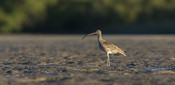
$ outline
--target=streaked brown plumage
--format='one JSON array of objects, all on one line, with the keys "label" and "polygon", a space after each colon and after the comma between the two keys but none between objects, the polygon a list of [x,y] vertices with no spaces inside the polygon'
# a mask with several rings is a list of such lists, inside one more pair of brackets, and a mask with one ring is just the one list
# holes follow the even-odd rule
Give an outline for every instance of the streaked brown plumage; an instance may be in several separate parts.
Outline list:
[{"label": "streaked brown plumage", "polygon": [[[124,51],[115,45],[102,39],[102,35],[101,30],[97,30],[96,32],[88,34],[89,35],[92,35],[97,34],[98,36],[98,43],[99,47],[102,51],[106,52],[107,56],[107,66],[110,66],[110,61],[109,54],[120,54],[124,56],[126,56],[125,53],[125,51]],[[87,35],[86,35],[81,39],[84,39]]]}]

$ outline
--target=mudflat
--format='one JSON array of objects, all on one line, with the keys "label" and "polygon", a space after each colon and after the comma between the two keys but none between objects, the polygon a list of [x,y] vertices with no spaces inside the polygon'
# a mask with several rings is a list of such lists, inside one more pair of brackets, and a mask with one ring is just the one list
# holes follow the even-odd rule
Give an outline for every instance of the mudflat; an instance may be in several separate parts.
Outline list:
[{"label": "mudflat", "polygon": [[110,55],[111,65],[109,68],[106,63],[107,58],[106,53],[102,52],[98,47],[96,35],[87,37],[83,40],[80,39],[84,36],[82,35],[0,35],[0,85],[56,85],[152,85],[156,84],[163,85],[175,85],[175,35],[103,35],[103,39],[111,42],[121,48],[127,51],[127,56],[117,55]]}]

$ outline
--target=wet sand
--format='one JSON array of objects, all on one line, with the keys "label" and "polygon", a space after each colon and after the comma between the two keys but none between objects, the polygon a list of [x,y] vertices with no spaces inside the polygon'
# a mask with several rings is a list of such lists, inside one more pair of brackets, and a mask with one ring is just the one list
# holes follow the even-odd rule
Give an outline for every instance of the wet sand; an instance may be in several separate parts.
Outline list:
[{"label": "wet sand", "polygon": [[99,49],[97,43],[96,36],[87,37],[83,40],[80,39],[84,36],[82,35],[0,35],[0,81],[1,85],[46,85],[50,84],[55,85],[151,85],[157,84],[162,85],[175,85],[175,35],[103,35],[104,39],[113,43],[119,47],[127,51],[127,56],[117,55],[110,55],[111,62],[111,66],[109,67],[106,66],[106,54]]}]

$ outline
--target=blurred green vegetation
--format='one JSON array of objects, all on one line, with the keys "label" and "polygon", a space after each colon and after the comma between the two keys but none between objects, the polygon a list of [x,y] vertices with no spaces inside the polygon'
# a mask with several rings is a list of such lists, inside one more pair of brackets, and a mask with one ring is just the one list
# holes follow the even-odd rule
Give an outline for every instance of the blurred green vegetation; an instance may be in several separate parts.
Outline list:
[{"label": "blurred green vegetation", "polygon": [[[50,33],[66,33],[77,32],[77,33],[82,31],[91,31],[98,26],[102,24],[103,24],[108,27],[110,27],[109,25],[128,24],[132,26],[131,24],[142,23],[149,23],[170,22],[174,22],[175,16],[174,18],[175,12],[175,0],[1,0],[0,3],[0,32],[3,33],[14,33],[27,32]],[[120,28],[115,29],[111,27],[112,31],[115,30],[120,30]],[[134,30],[131,27],[130,30]]]}]

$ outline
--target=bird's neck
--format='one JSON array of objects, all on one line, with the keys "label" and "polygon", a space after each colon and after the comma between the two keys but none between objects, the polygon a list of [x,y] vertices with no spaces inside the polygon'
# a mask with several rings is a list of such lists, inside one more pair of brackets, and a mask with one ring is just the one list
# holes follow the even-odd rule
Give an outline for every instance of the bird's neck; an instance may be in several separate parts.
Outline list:
[{"label": "bird's neck", "polygon": [[100,34],[98,34],[98,41],[102,41],[103,39],[102,40],[102,35]]}]

